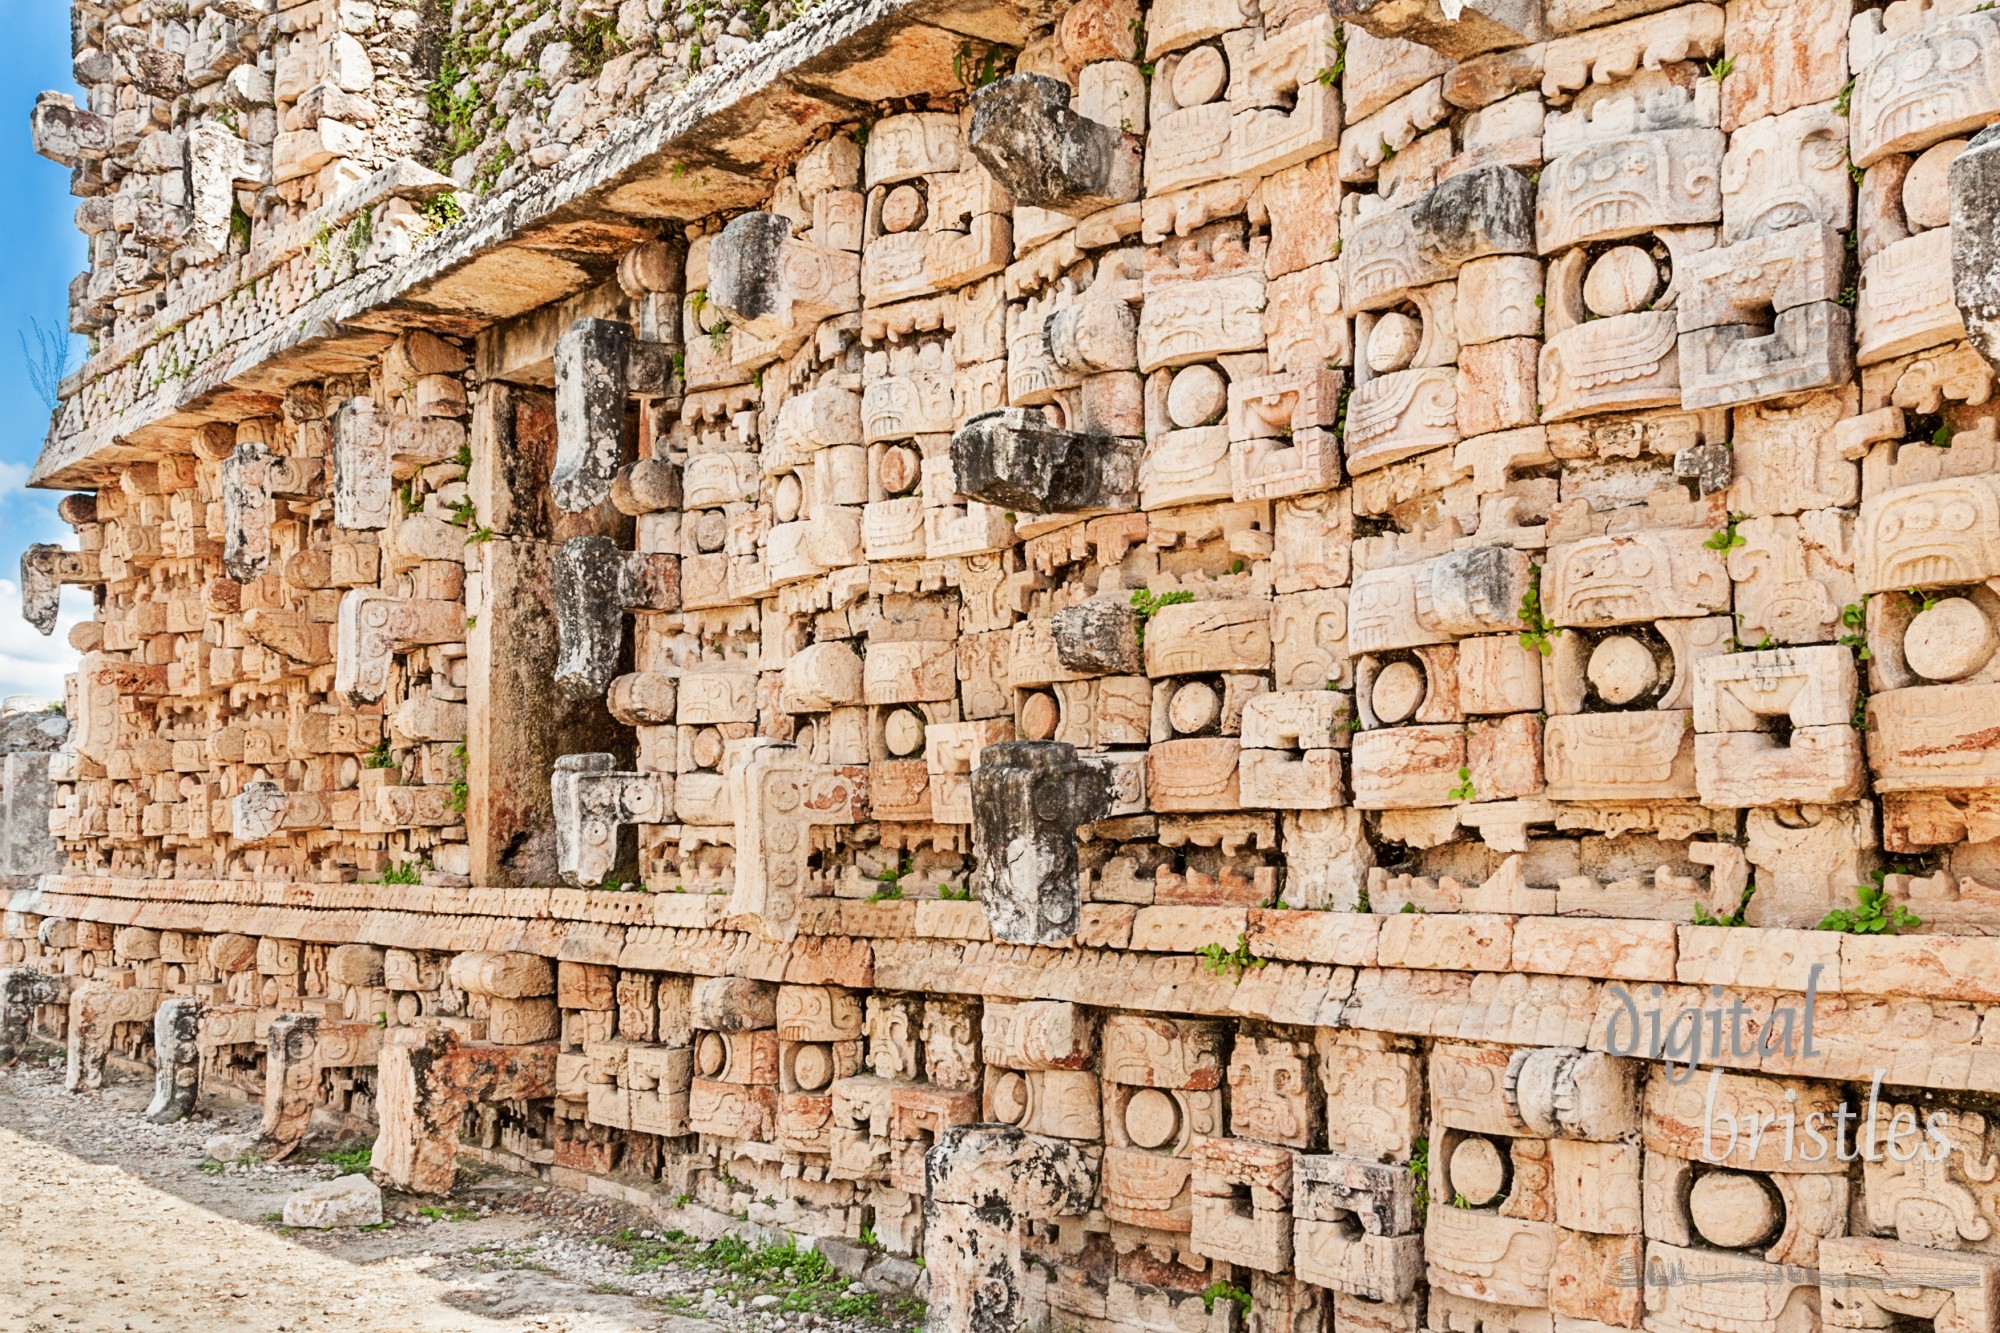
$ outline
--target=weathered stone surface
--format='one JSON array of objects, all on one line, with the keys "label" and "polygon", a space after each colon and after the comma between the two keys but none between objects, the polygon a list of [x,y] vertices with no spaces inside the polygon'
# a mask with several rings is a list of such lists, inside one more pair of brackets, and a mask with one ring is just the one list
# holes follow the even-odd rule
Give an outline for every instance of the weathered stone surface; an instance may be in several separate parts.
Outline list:
[{"label": "weathered stone surface", "polygon": [[998,410],[971,418],[953,437],[951,450],[954,475],[960,492],[983,503],[1031,514],[1087,513],[1134,504],[1139,482],[1140,449],[1130,441],[1078,433],[1049,424],[1039,409]]},{"label": "weathered stone surface", "polygon": [[1072,671],[1129,675],[1144,673],[1138,616],[1128,603],[1101,598],[1056,611],[1051,624],[1058,657],[1064,667]]},{"label": "weathered stone surface", "polygon": [[346,1175],[330,1181],[317,1182],[295,1191],[285,1199],[282,1211],[284,1226],[312,1229],[348,1228],[375,1225],[383,1220],[381,1190],[365,1175]]},{"label": "weathered stone surface", "polygon": [[2000,246],[1996,246],[1991,230],[1980,224],[2000,199],[2000,135],[1988,128],[1975,136],[1967,149],[1952,161],[1949,174],[1954,296],[1970,341],[1989,361],[2000,365]]},{"label": "weathered stone surface", "polygon": [[154,1048],[157,1067],[154,1096],[146,1111],[146,1118],[155,1123],[168,1123],[187,1118],[194,1113],[199,1096],[200,1050],[197,1041],[205,1008],[201,1001],[189,997],[165,1000],[154,1015]]},{"label": "weathered stone surface", "polygon": [[1333,13],[1379,37],[1397,37],[1430,47],[1456,60],[1503,48],[1538,42],[1544,33],[1541,0],[1467,0],[1466,4],[1447,0],[1333,0]]},{"label": "weathered stone surface", "polygon": [[587,536],[570,539],[553,556],[553,587],[561,648],[556,670],[557,685],[566,693],[577,698],[602,696],[618,672],[624,647],[624,617],[631,611],[674,611],[680,608],[680,564],[674,557],[622,551],[606,536]]},{"label": "weathered stone surface", "polygon": [[1490,255],[1533,254],[1535,247],[1535,187],[1524,174],[1510,167],[1496,165],[1460,172],[1427,192],[1417,204],[1411,218],[1416,252],[1428,262],[1450,269]]},{"label": "weathered stone surface", "polygon": [[1109,815],[1113,802],[1112,780],[1103,768],[1079,758],[1073,746],[1058,742],[1012,742],[985,747],[972,777],[973,835],[976,854],[975,885],[995,937],[1015,943],[1046,943],[1068,938],[1076,932],[1080,904],[1076,834],[1078,827]]},{"label": "weathered stone surface", "polygon": [[1140,188],[1140,154],[1137,140],[1114,125],[1104,124],[1070,108],[1072,94],[1060,81],[1040,74],[1023,73],[1008,76],[978,91],[971,100],[972,114],[967,142],[970,150],[1019,204],[1080,216],[1136,198]]},{"label": "weathered stone surface", "polygon": [[557,760],[551,783],[558,850],[558,869],[568,883],[589,886],[600,884],[622,865],[631,864],[620,848],[624,826],[642,822],[662,822],[672,808],[671,783],[660,774],[614,772],[616,758],[608,753],[566,755]]}]

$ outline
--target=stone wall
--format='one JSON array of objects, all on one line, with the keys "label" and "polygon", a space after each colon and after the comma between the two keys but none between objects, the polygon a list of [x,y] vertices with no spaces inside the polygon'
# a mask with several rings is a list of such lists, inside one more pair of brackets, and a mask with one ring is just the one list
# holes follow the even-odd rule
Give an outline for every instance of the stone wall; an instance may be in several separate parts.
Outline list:
[{"label": "stone wall", "polygon": [[[68,1037],[73,1083],[150,1039],[157,1062],[265,1096],[265,1150],[290,1152],[317,1110],[378,1124],[375,1171],[407,1189],[446,1189],[461,1151],[627,1194],[671,1219],[858,1237],[925,1259],[933,1329],[1602,1330],[2000,1329],[1991,1093],[2000,671],[2000,410],[1992,400],[1993,214],[2000,17],[1970,3],[1787,6],[1470,0],[1464,5],[1087,0],[1067,10],[820,9],[676,92],[659,49],[677,18],[629,3],[614,14],[636,84],[586,83],[573,34],[613,13],[558,10],[509,60],[474,83],[497,114],[455,169],[485,172],[503,135],[532,172],[350,294],[326,334],[240,353],[206,400],[66,409],[41,474],[100,481],[64,503],[79,549],[30,554],[29,613],[51,623],[60,582],[99,587],[51,817],[66,868],[13,897],[0,947],[0,1017]],[[509,43],[548,16],[467,9],[454,40]],[[96,410],[149,432],[86,448]],[[561,257],[560,296],[508,303]],[[497,119],[502,92],[570,108]]]}]

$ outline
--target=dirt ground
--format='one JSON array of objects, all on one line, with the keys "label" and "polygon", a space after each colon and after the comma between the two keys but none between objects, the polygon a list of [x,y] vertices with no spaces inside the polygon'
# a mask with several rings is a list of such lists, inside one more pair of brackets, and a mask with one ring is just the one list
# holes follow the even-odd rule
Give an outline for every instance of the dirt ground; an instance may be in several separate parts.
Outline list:
[{"label": "dirt ground", "polygon": [[84,1095],[64,1092],[59,1063],[36,1056],[0,1073],[0,1333],[377,1333],[702,1333],[726,1329],[883,1333],[911,1328],[922,1307],[826,1272],[817,1254],[806,1268],[771,1267],[774,1251],[716,1254],[632,1209],[504,1173],[461,1171],[461,1186],[445,1201],[385,1194],[386,1225],[371,1229],[299,1232],[279,1226],[284,1197],[305,1184],[339,1173],[306,1148],[295,1165],[227,1165],[207,1159],[201,1147],[211,1134],[255,1128],[250,1108],[212,1109],[194,1123],[153,1127],[141,1117],[151,1088],[131,1078]]}]

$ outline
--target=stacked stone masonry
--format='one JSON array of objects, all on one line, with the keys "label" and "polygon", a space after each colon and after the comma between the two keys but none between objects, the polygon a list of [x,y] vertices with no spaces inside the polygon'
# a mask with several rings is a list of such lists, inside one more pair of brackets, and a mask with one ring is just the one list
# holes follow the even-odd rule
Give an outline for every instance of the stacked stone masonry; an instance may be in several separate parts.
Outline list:
[{"label": "stacked stone masonry", "polygon": [[[9,754],[0,1060],[60,1038],[79,1089],[120,1061],[153,1066],[161,1119],[220,1095],[262,1099],[262,1152],[289,1154],[315,1122],[371,1129],[382,1181],[433,1193],[475,1156],[684,1216],[855,1239],[924,1260],[932,1330],[1807,1333],[1817,1329],[2000,1332],[2000,404],[2000,10],[1944,1],[1086,0],[1069,7],[830,0],[683,84],[648,73],[611,131],[519,160],[481,200],[439,174],[423,60],[521,14],[332,3],[217,4],[76,12],[89,109],[43,100],[37,142],[77,168],[94,258],[74,306],[106,341],[69,388],[38,471],[78,536],[23,561],[28,617],[47,633],[64,584],[93,589],[61,750]],[[565,7],[549,21],[663,46],[675,15],[641,4]],[[245,148],[201,149],[240,102]],[[248,246],[229,246],[224,201],[252,217]]]}]

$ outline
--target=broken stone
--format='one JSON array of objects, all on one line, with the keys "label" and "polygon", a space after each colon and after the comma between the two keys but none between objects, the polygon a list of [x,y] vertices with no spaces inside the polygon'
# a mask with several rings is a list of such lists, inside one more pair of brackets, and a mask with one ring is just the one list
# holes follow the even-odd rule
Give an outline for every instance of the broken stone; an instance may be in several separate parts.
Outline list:
[{"label": "broken stone", "polygon": [[36,543],[24,548],[20,564],[23,617],[45,636],[52,633],[60,608],[60,589],[63,584],[94,584],[102,581],[97,553],[70,551],[50,543]]},{"label": "broken stone", "polygon": [[1329,7],[1336,18],[1352,23],[1379,38],[1399,38],[1431,48],[1457,61],[1486,52],[1540,42],[1544,31],[1541,0],[1330,0]]},{"label": "broken stone", "polygon": [[1070,109],[1071,90],[1057,79],[1025,72],[1005,77],[973,93],[968,142],[972,152],[1018,203],[1081,217],[1106,207],[1137,199],[1141,185],[1141,157],[1137,139]]},{"label": "broken stone", "polygon": [[1949,169],[1953,294],[1970,341],[1991,364],[2000,367],[2000,239],[1989,222],[2000,205],[2000,125],[1982,130],[1953,161]]},{"label": "broken stone", "polygon": [[71,982],[69,977],[51,975],[32,968],[16,967],[0,970],[0,1068],[10,1065],[19,1057],[26,1045],[34,1009],[39,1006],[65,1004],[68,1000]]},{"label": "broken stone", "polygon": [[1085,1147],[1066,1139],[1029,1134],[1011,1125],[958,1125],[945,1130],[925,1155],[924,1249],[931,1281],[929,1327],[975,1333],[1013,1333],[1023,1324],[1029,1300],[1022,1248],[1026,1223],[1081,1216],[1090,1210],[1098,1185],[1098,1163]]},{"label": "broken stone", "polygon": [[612,320],[580,319],[558,340],[555,351],[557,452],[549,487],[559,509],[574,513],[588,511],[608,500],[623,451],[626,401],[628,394],[627,364],[634,333],[629,325]]},{"label": "broken stone", "polygon": [[148,1120],[158,1125],[188,1118],[194,1111],[199,1095],[200,1050],[197,1040],[205,1007],[199,999],[180,997],[165,1000],[154,1015],[154,1042],[156,1066],[155,1092],[145,1114]]},{"label": "broken stone", "polygon": [[1052,628],[1058,659],[1069,670],[1096,674],[1143,675],[1145,670],[1139,639],[1139,619],[1129,603],[1098,597],[1075,606],[1062,608],[1053,613]]},{"label": "broken stone", "polygon": [[325,1229],[370,1226],[383,1221],[381,1190],[366,1175],[355,1174],[309,1185],[289,1195],[282,1206],[283,1225],[296,1228]]},{"label": "broken stone", "polygon": [[674,611],[680,608],[679,563],[676,557],[623,551],[607,537],[594,535],[575,538],[564,544],[553,556],[553,579],[561,650],[556,676],[559,687],[572,698],[602,697],[617,675],[623,650],[623,618],[629,611]]},{"label": "broken stone", "polygon": [[995,938],[1012,943],[1052,943],[1074,935],[1080,910],[1076,830],[1082,825],[1107,817],[1113,806],[1113,782],[1103,767],[1080,759],[1072,745],[1051,741],[1024,741],[985,746],[972,776],[973,827],[976,861],[974,882]]},{"label": "broken stone", "polygon": [[1048,424],[1039,408],[1006,408],[974,416],[953,436],[951,456],[959,491],[970,498],[1008,510],[1031,514],[1082,513],[1136,506],[1142,448],[1136,442],[1082,434]]},{"label": "broken stone", "polygon": [[1430,263],[1452,269],[1475,259],[1496,255],[1533,255],[1535,248],[1535,186],[1525,174],[1506,165],[1491,165],[1458,173],[1430,190],[1417,202],[1411,219],[1412,237],[1417,253]]},{"label": "broken stone", "polygon": [[551,783],[558,847],[558,867],[566,882],[587,887],[601,884],[614,869],[629,859],[619,852],[620,831],[626,824],[668,822],[672,808],[671,788],[664,775],[614,771],[615,757],[604,753],[566,755],[558,758]]}]

